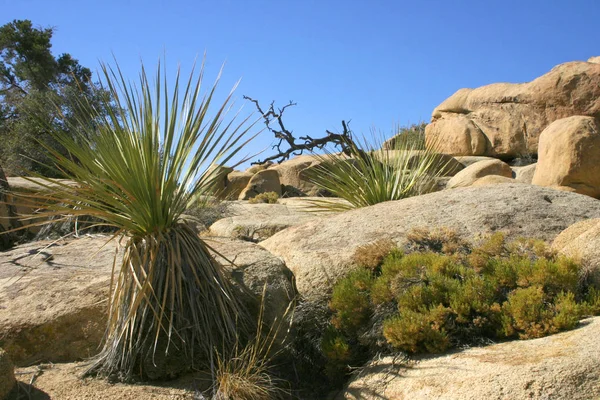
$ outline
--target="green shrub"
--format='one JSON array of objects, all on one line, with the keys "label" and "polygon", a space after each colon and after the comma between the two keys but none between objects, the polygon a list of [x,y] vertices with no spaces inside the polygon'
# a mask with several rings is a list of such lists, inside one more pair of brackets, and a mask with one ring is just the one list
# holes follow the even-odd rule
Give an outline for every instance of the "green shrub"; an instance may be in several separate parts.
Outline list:
[{"label": "green shrub", "polygon": [[374,242],[357,248],[352,258],[353,262],[358,266],[374,270],[379,267],[385,257],[396,248],[396,247],[393,241],[389,239],[381,239]]},{"label": "green shrub", "polygon": [[254,197],[249,199],[248,202],[251,204],[265,203],[270,204],[275,204],[278,202],[279,196],[276,192],[263,192],[265,193],[261,193]]},{"label": "green shrub", "polygon": [[424,312],[417,312],[409,310],[405,310],[401,315],[387,320],[384,324],[383,333],[387,340],[395,347],[411,353],[421,352],[436,353],[445,351],[450,345],[444,326],[446,325],[445,321],[448,317],[450,313],[449,309],[440,305]]},{"label": "green shrub", "polygon": [[[359,343],[364,340],[364,334],[374,326],[381,326],[380,336],[395,349],[410,353],[427,352],[441,352],[455,346],[481,343],[486,341],[513,338],[526,339],[540,337],[575,327],[584,315],[600,314],[600,291],[593,287],[587,287],[581,276],[581,267],[572,260],[558,255],[549,249],[540,241],[525,239],[507,242],[503,234],[494,234],[475,247],[463,242],[455,235],[441,229],[433,233],[417,229],[409,238],[408,249],[428,250],[404,253],[400,250],[386,248],[387,255],[377,264],[380,253],[374,244],[360,249],[360,254],[366,261],[358,263],[361,267],[335,285],[330,305],[333,312],[332,324],[345,339],[344,344]],[[378,310],[391,306],[396,309],[377,325]],[[444,246],[447,241],[456,246]]]},{"label": "green shrub", "polygon": [[364,269],[357,269],[348,276],[339,282],[334,289],[330,303],[330,308],[335,312],[335,316],[332,321],[333,325],[337,328],[346,332],[353,333],[368,320],[371,309],[369,296],[369,292],[372,282],[372,277],[370,272]]}]

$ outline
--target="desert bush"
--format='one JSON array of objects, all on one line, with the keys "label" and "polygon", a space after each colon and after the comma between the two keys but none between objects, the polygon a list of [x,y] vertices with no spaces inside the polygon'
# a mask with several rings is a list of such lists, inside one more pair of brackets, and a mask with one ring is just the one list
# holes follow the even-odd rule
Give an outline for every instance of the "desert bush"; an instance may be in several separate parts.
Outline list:
[{"label": "desert bush", "polygon": [[263,192],[265,193],[261,193],[254,197],[249,199],[248,203],[252,204],[265,203],[271,204],[275,204],[278,202],[279,196],[276,192]]},{"label": "desert bush", "polygon": [[[430,231],[418,230],[411,234],[404,253],[398,249],[390,250],[378,265],[369,262],[365,263],[335,285],[329,305],[333,313],[331,325],[336,331],[329,335],[335,339],[330,346],[358,343],[358,347],[344,348],[345,357],[351,357],[355,350],[363,351],[365,332],[382,317],[377,310],[390,305],[396,311],[384,317],[379,335],[395,349],[409,353],[437,353],[454,347],[515,338],[525,339],[541,337],[575,327],[583,316],[600,314],[600,292],[580,278],[582,267],[569,258],[557,255],[539,241],[524,239],[507,242],[503,234],[494,234],[476,246],[461,241],[455,233],[447,230]],[[330,349],[326,356],[337,354]]]}]

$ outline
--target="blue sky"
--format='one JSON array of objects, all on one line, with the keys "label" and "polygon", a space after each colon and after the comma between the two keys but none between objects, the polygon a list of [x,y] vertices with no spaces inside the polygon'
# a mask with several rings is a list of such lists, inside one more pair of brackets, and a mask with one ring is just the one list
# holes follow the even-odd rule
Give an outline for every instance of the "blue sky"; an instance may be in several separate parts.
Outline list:
[{"label": "blue sky", "polygon": [[[236,105],[243,105],[242,94],[254,97],[266,106],[272,99],[281,106],[291,100],[299,104],[286,112],[286,124],[298,135],[320,136],[326,130],[341,131],[341,120],[351,120],[351,128],[357,133],[368,133],[371,127],[389,134],[394,125],[428,121],[434,107],[457,90],[497,82],[524,82],[536,78],[560,63],[600,55],[600,0],[455,0],[370,1],[306,0],[223,0],[219,1],[193,0],[0,0],[0,25],[16,19],[30,19],[36,26],[57,28],[52,41],[55,54],[69,52],[84,65],[96,70],[99,60],[111,61],[113,53],[126,74],[134,80],[142,58],[149,68],[165,53],[171,72],[179,61],[187,71],[197,55],[208,52],[208,78],[213,78],[221,64],[226,61],[221,89],[225,94],[237,79],[243,79],[236,93]],[[263,148],[273,141],[270,134],[264,132],[253,148]],[[246,111],[254,110],[252,104],[244,104]]]}]

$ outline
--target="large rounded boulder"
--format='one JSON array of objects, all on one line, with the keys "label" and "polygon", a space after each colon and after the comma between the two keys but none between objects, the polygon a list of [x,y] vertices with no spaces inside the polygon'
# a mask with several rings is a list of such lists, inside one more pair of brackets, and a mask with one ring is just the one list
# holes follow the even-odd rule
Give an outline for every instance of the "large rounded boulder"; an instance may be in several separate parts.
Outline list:
[{"label": "large rounded boulder", "polygon": [[570,257],[578,259],[582,262],[589,279],[593,282],[600,286],[600,219],[595,218],[580,221],[570,226],[559,234],[554,240],[552,244],[552,248],[560,253]]},{"label": "large rounded boulder", "polygon": [[532,179],[532,183],[538,185],[560,187],[600,199],[600,124],[597,118],[579,116],[574,116],[555,121],[542,132],[539,143],[538,165]]},{"label": "large rounded boulder", "polygon": [[275,255],[282,257],[288,267],[295,274],[297,290],[306,298],[322,298],[329,295],[332,285],[353,268],[352,257],[357,248],[383,238],[388,238],[403,246],[406,236],[413,228],[421,227],[431,229],[446,227],[454,230],[467,240],[473,240],[496,231],[504,231],[509,238],[528,237],[551,241],[565,228],[583,219],[600,217],[600,201],[587,196],[519,183],[490,186],[459,188],[396,201],[387,202],[326,217],[283,230],[260,244]]},{"label": "large rounded boulder", "polygon": [[530,82],[521,84],[497,83],[473,89],[461,89],[447,99],[434,109],[431,122],[426,128],[426,139],[439,143],[441,152],[453,155],[478,155],[502,158],[512,158],[537,153],[540,134],[553,121],[575,115],[592,116],[600,116],[600,64],[591,59],[587,62],[570,62],[558,65],[544,75]]}]

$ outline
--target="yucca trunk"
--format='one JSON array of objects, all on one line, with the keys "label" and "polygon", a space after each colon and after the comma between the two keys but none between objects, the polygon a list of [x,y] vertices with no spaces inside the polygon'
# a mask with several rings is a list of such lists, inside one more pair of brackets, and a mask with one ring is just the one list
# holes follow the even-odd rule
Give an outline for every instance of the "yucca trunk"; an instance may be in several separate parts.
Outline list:
[{"label": "yucca trunk", "polygon": [[[210,367],[211,354],[216,346],[222,346],[235,341],[237,327],[246,321],[236,321],[237,316],[244,315],[243,308],[219,264],[215,262],[205,244],[186,223],[178,223],[166,231],[153,233],[140,237],[129,237],[125,247],[121,268],[113,283],[110,300],[108,325],[104,346],[89,371],[126,380],[135,375],[152,379],[170,377],[190,368]],[[214,343],[215,332],[222,333],[222,342]]]}]

